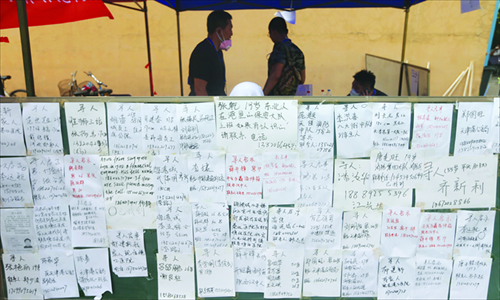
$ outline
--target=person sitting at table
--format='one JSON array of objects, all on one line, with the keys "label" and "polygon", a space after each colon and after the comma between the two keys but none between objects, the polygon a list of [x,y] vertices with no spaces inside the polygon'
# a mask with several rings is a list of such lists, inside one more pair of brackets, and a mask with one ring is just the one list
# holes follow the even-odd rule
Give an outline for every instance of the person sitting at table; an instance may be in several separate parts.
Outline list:
[{"label": "person sitting at table", "polygon": [[352,83],[352,91],[346,96],[386,96],[388,95],[379,90],[375,89],[375,80],[376,78],[373,72],[365,70],[361,70],[354,75],[354,80]]}]

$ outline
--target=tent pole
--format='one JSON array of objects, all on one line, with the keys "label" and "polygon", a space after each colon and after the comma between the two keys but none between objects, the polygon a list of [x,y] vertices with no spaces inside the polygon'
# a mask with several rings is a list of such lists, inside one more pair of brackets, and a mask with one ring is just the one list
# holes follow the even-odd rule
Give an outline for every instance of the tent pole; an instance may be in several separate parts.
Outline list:
[{"label": "tent pole", "polygon": [[408,22],[409,16],[409,12],[410,8],[409,6],[405,8],[405,16],[404,29],[402,47],[401,62],[403,63],[405,59],[406,44],[407,38]]},{"label": "tent pole", "polygon": [[149,69],[150,89],[150,96],[154,96],[153,80],[152,71],[151,57],[150,38],[149,34],[148,15],[147,2],[148,1],[144,0],[144,4],[143,6],[145,21],[146,39],[147,45],[148,63]]},{"label": "tent pole", "polygon": [[177,0],[176,3],[176,10],[177,30],[178,50],[179,69],[180,83],[180,88],[181,96],[183,96],[183,81],[182,66],[181,47],[180,28],[179,12],[178,10],[179,4],[179,0]]},{"label": "tent pole", "polygon": [[25,0],[16,0],[17,7],[21,40],[23,60],[25,79],[26,88],[27,92],[27,96],[34,97],[35,93],[33,73],[31,52],[30,43],[28,23],[27,17],[26,2]]}]

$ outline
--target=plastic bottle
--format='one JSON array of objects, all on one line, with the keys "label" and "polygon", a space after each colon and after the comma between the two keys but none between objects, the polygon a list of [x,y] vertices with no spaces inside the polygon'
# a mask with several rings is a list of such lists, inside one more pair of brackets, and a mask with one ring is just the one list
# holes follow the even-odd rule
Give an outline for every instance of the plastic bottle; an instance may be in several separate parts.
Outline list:
[{"label": "plastic bottle", "polygon": [[311,93],[308,89],[306,96],[311,96]]},{"label": "plastic bottle", "polygon": [[321,92],[321,96],[325,96],[325,92],[322,88]]},{"label": "plastic bottle", "polygon": [[331,91],[332,90],[328,89],[327,94],[327,96],[332,96]]}]

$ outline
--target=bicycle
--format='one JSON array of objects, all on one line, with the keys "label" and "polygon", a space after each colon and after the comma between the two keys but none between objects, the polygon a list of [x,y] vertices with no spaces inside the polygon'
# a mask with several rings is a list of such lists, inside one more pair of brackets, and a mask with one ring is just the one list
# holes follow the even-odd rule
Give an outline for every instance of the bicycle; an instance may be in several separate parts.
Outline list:
[{"label": "bicycle", "polygon": [[0,76],[0,96],[7,97],[27,97],[27,91],[23,89],[17,89],[9,93],[5,87],[5,81],[11,79],[11,76],[9,75],[6,76]]}]

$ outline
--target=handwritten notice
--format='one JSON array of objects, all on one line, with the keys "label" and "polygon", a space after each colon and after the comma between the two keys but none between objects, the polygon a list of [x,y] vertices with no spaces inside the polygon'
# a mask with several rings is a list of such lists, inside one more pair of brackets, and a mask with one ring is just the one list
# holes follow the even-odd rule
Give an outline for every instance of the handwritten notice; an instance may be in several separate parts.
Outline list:
[{"label": "handwritten notice", "polygon": [[105,208],[107,228],[110,229],[128,229],[132,228],[151,229],[156,229],[156,206],[154,201],[146,200],[143,196],[133,195],[130,196],[126,195],[117,195],[111,200],[104,202]]},{"label": "handwritten notice", "polygon": [[7,299],[44,299],[43,296],[40,283],[40,265],[38,253],[28,253],[24,254],[3,254],[2,257],[6,280]]},{"label": "handwritten notice", "polygon": [[216,148],[216,122],[214,108],[214,104],[211,102],[204,103],[182,104],[177,107],[178,128],[180,152],[184,153],[188,151],[213,150]]},{"label": "handwritten notice", "polygon": [[98,201],[74,199],[72,200],[70,205],[71,211],[72,243],[73,247],[108,247],[108,243],[106,221],[104,204]]},{"label": "handwritten notice", "polygon": [[416,206],[425,209],[467,208],[486,207],[495,207],[495,198],[497,187],[497,180],[498,156],[494,155],[484,155],[482,156],[458,157],[436,157],[427,159],[424,165],[424,183],[421,188],[416,188]]},{"label": "handwritten notice", "polygon": [[256,293],[263,293],[265,288],[266,262],[266,253],[267,249],[263,248],[245,248],[233,247],[234,250],[235,292]]},{"label": "handwritten notice", "polygon": [[221,151],[197,151],[189,153],[188,160],[189,190],[189,202],[204,202],[206,201],[226,203],[225,159],[225,154]]},{"label": "handwritten notice", "polygon": [[382,212],[377,210],[361,210],[359,211],[345,211],[343,220],[342,249],[346,250],[365,249],[373,249],[378,248],[380,244],[381,228],[381,222]]},{"label": "handwritten notice", "polygon": [[372,250],[366,249],[362,250],[347,250],[343,252],[342,277],[342,290],[341,297],[377,297],[377,276],[373,275],[378,273],[378,259],[374,254]]},{"label": "handwritten notice", "polygon": [[452,256],[455,233],[456,217],[456,213],[421,213],[419,225],[419,233],[420,231],[419,243],[416,255],[431,258],[437,258],[450,259]]},{"label": "handwritten notice", "polygon": [[187,172],[187,158],[183,155],[156,155],[152,157],[152,168],[154,192],[157,207],[168,206],[175,204],[183,203],[188,200],[189,186],[189,176]]},{"label": "handwritten notice", "polygon": [[52,298],[75,298],[79,296],[75,267],[73,259],[73,251],[67,250],[53,250],[49,251],[39,251],[40,267],[40,281],[43,295],[45,299]]},{"label": "handwritten notice", "polygon": [[263,154],[263,183],[264,199],[268,200],[270,205],[293,204],[300,196],[300,160],[298,152],[284,152],[280,153],[274,152],[267,152]]},{"label": "handwritten notice", "polygon": [[300,298],[301,296],[303,277],[304,251],[303,249],[267,249],[266,255],[267,265],[264,298],[272,298],[276,299],[287,298]]},{"label": "handwritten notice", "polygon": [[42,155],[40,156],[28,156],[27,158],[30,174],[33,197],[34,202],[38,205],[61,204],[69,204],[69,198],[66,190],[64,172],[64,157],[59,155]]},{"label": "handwritten notice", "polygon": [[142,120],[142,145],[145,152],[155,155],[167,155],[177,153],[179,153],[179,138],[177,112],[177,104],[147,104],[143,103],[141,108]]},{"label": "handwritten notice", "polygon": [[372,143],[373,149],[408,149],[410,136],[411,108],[411,103],[373,103],[373,120]]},{"label": "handwritten notice", "polygon": [[378,288],[377,299],[410,299],[414,298],[415,278],[416,271],[415,258],[387,257],[381,257],[379,262],[378,283]]},{"label": "handwritten notice", "polygon": [[371,136],[372,134],[372,106],[368,103],[359,103],[357,104],[351,104],[335,105],[335,128],[337,152],[337,158],[352,158],[369,157],[372,146]]},{"label": "handwritten notice", "polygon": [[300,105],[298,111],[298,148],[307,154],[327,154],[329,158],[333,159],[334,153],[334,105]]},{"label": "handwritten notice", "polygon": [[459,102],[454,151],[454,156],[466,156],[490,154],[492,149],[488,147],[490,135],[491,118],[493,109],[493,103],[489,102]]},{"label": "handwritten notice", "polygon": [[15,209],[0,209],[1,222],[0,226],[1,230],[1,241],[4,252],[9,253],[33,252],[33,250],[37,248],[35,233],[33,225],[33,209],[29,208],[19,208]]},{"label": "handwritten notice", "polygon": [[209,297],[235,297],[234,266],[233,249],[228,247],[222,247],[218,248],[196,248],[196,266],[198,297],[202,298]]},{"label": "handwritten notice", "polygon": [[216,100],[217,132],[217,146],[223,148],[229,153],[247,153],[259,149],[286,151],[295,150],[297,147],[297,122],[298,100],[268,100],[264,101],[246,100],[238,101]]},{"label": "handwritten notice", "polygon": [[183,204],[177,204],[169,206],[163,206],[157,207],[157,230],[158,252],[161,253],[186,253],[190,254],[193,253],[193,233],[192,212],[191,205],[187,203]]},{"label": "handwritten notice", "polygon": [[103,200],[103,191],[99,167],[99,155],[64,155],[65,179],[65,183],[67,191],[71,199],[86,199]]},{"label": "handwritten notice", "polygon": [[83,103],[65,102],[65,112],[68,137],[70,150],[70,154],[91,154],[108,155],[108,137],[106,121],[106,112],[104,102],[93,102]]},{"label": "handwritten notice", "polygon": [[229,209],[226,204],[216,203],[192,203],[193,217],[193,223],[195,246],[197,248],[217,248],[226,247],[230,245],[229,226]]},{"label": "handwritten notice", "polygon": [[112,292],[111,277],[109,267],[109,257],[107,248],[100,248],[98,249],[94,249],[74,250],[74,262],[76,269],[77,279],[80,286],[86,296],[100,296],[107,291]]},{"label": "handwritten notice", "polygon": [[371,178],[370,165],[370,160],[366,159],[337,159],[335,162],[335,182],[334,199],[333,206],[342,210],[365,209],[381,209],[385,206],[390,206],[394,205],[412,207],[412,188],[396,189],[370,189]]},{"label": "handwritten notice", "polygon": [[326,249],[305,249],[303,284],[303,296],[308,297],[340,297],[341,288],[342,250]]},{"label": "handwritten notice", "polygon": [[158,299],[196,299],[195,291],[194,260],[194,255],[191,253],[156,253],[157,261],[158,285]]},{"label": "handwritten notice", "polygon": [[280,249],[299,248],[303,248],[305,243],[306,231],[306,208],[278,207],[271,207],[269,210],[269,226],[268,241],[271,247],[275,247]]},{"label": "handwritten notice", "polygon": [[423,152],[415,150],[373,150],[371,155],[370,162],[371,178],[372,178],[370,187],[373,189],[400,189],[417,187],[423,184],[424,173],[423,175],[424,166]]},{"label": "handwritten notice", "polygon": [[448,156],[449,154],[452,126],[453,110],[454,104],[423,104],[415,103],[414,106],[413,133],[411,148],[417,150],[425,150],[427,156]]},{"label": "handwritten notice", "polygon": [[385,207],[383,211],[381,241],[381,249],[386,257],[410,257],[415,256],[419,241],[419,232],[420,210],[419,208],[398,207],[393,206],[391,207]]},{"label": "handwritten notice", "polygon": [[60,110],[58,103],[24,103],[22,112],[23,120],[23,126],[25,134],[26,143],[29,155],[59,154],[63,154],[63,146],[61,129]]},{"label": "handwritten notice", "polygon": [[72,248],[71,236],[70,217],[68,205],[38,206],[38,205],[34,207],[34,226],[37,237],[39,248],[41,250],[70,249]]},{"label": "handwritten notice", "polygon": [[450,299],[487,299],[492,263],[492,258],[466,257],[459,257],[454,259],[453,270],[450,288]]},{"label": "handwritten notice", "polygon": [[109,148],[110,155],[137,154],[141,154],[145,152],[142,147],[141,103],[125,103],[110,102],[106,103],[107,113]]},{"label": "handwritten notice", "polygon": [[26,147],[24,142],[21,109],[20,103],[0,103],[0,156],[26,156]]},{"label": "handwritten notice", "polygon": [[481,257],[490,257],[492,251],[493,235],[495,219],[495,211],[469,211],[459,210],[457,214],[457,229],[455,237],[455,241],[454,256]]},{"label": "handwritten notice", "polygon": [[330,207],[311,207],[307,209],[306,233],[305,244],[306,249],[315,249],[319,248],[332,249],[341,249],[342,234],[342,212]]},{"label": "handwritten notice", "polygon": [[300,197],[297,201],[296,204],[301,207],[306,206],[311,206],[315,207],[317,206],[332,207],[333,189],[333,158],[326,158],[324,154],[323,158],[309,158],[301,159],[300,166]]},{"label": "handwritten notice", "polygon": [[268,206],[264,201],[258,198],[254,199],[239,198],[234,200],[232,205],[231,232],[231,239],[233,247],[252,248],[260,248],[264,247],[267,240],[268,218]]},{"label": "handwritten notice", "polygon": [[258,196],[262,197],[262,160],[261,155],[245,154],[226,154],[226,194],[229,196],[233,195],[242,196]]},{"label": "handwritten notice", "polygon": [[0,192],[1,208],[7,208],[24,207],[33,206],[32,191],[30,181],[28,165],[26,157],[20,157],[18,158],[0,158]]},{"label": "handwritten notice", "polygon": [[442,259],[422,257],[416,256],[416,271],[414,295],[417,295],[419,299],[440,300],[447,300],[448,298],[449,285],[451,276],[453,261],[448,259]]},{"label": "handwritten notice", "polygon": [[144,243],[143,229],[126,229],[114,230],[110,229],[108,232],[110,243],[111,263],[113,272],[119,277],[147,277],[148,273]]},{"label": "handwritten notice", "polygon": [[500,153],[500,97],[496,97],[494,100],[493,108],[492,117],[490,128],[491,128],[489,142],[487,147],[489,148],[491,147],[493,153]]}]

